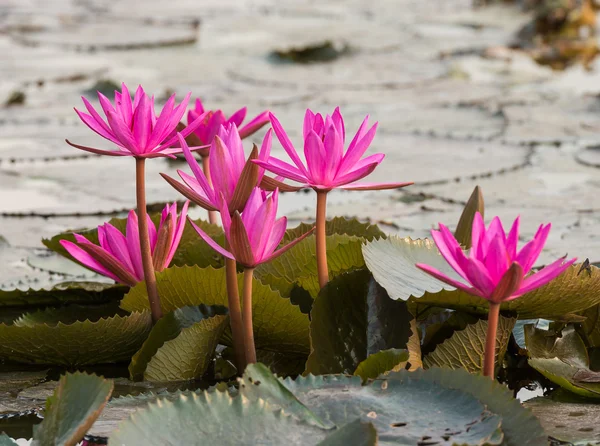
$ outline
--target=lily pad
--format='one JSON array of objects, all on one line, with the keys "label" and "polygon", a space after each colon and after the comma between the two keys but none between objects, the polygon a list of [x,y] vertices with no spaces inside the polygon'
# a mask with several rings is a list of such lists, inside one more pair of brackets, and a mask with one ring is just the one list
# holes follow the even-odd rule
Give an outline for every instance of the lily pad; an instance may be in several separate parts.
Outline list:
[{"label": "lily pad", "polygon": [[581,323],[582,329],[585,334],[586,340],[590,347],[600,347],[600,305],[595,305],[587,309],[581,313],[586,319]]},{"label": "lily pad", "polygon": [[398,370],[398,366],[407,362],[409,358],[408,350],[396,349],[388,349],[369,355],[365,360],[360,363],[354,373],[355,376],[360,376],[365,383],[368,379],[374,379],[393,370]]},{"label": "lily pad", "polygon": [[528,364],[535,369],[551,381],[569,391],[585,397],[599,399],[600,397],[600,373],[593,372],[586,368],[580,368],[566,363],[557,358],[549,359],[541,359],[529,359]]},{"label": "lily pad", "polygon": [[[423,360],[424,366],[428,368],[435,366],[456,369],[464,369],[472,373],[479,373],[483,370],[486,336],[488,325],[487,321],[483,320],[479,320],[474,324],[470,324],[463,330],[457,331],[448,339],[436,347],[434,351],[425,356]],[[496,363],[499,363],[504,356],[516,320],[513,318],[500,317],[497,330],[495,355]]]},{"label": "lily pad", "polygon": [[320,443],[318,446],[345,446],[349,445],[358,446],[376,446],[378,443],[378,436],[374,425],[369,422],[362,422],[359,418],[353,422],[346,425],[339,429]]},{"label": "lily pad", "polygon": [[96,322],[101,319],[115,316],[116,315],[125,316],[128,314],[119,308],[119,302],[117,301],[105,304],[95,305],[84,305],[72,304],[56,308],[49,308],[23,314],[18,319],[14,320],[13,325],[23,327],[32,327],[37,324],[57,325],[60,322],[67,325],[78,321],[82,322],[88,320],[92,322]]},{"label": "lily pad", "polygon": [[74,374],[68,374],[62,377],[53,395],[47,401],[42,423],[34,427],[34,443],[41,446],[51,446],[58,445],[73,446],[79,442],[99,415],[106,404],[113,390],[113,382],[96,376],[78,372]]},{"label": "lily pad", "polygon": [[[309,323],[307,315],[301,313],[298,307],[291,304],[290,299],[282,298],[278,291],[256,281],[253,286],[253,316],[255,343],[257,348],[270,351],[301,355],[309,353],[310,345],[308,333]],[[157,284],[163,312],[170,312],[185,306],[210,305],[228,306],[224,269],[205,268],[193,267],[172,267],[157,274]],[[120,306],[127,311],[143,311],[149,307],[145,284],[142,282],[131,289],[122,301]],[[243,278],[239,273],[238,278],[241,290]],[[227,336],[223,341],[230,344],[230,340]]]},{"label": "lily pad", "polygon": [[52,289],[4,290],[0,290],[0,307],[38,305],[56,305],[70,303],[99,303],[117,301],[122,298],[128,288],[124,286],[104,283],[92,282],[65,282],[55,285]]},{"label": "lily pad", "polygon": [[157,322],[139,351],[134,355],[129,366],[131,380],[166,381],[188,380],[200,378],[207,368],[212,357],[216,346],[226,326],[226,315],[215,316],[215,310],[211,307],[202,307],[192,306],[180,308],[169,313]]},{"label": "lily pad", "polygon": [[4,434],[0,434],[0,446],[18,446],[18,442],[17,444],[13,439],[8,436]]},{"label": "lily pad", "polygon": [[[223,261],[222,256],[216,254],[214,250],[200,238],[194,229],[190,224],[186,224],[177,250],[171,264],[178,266],[188,265],[211,266],[218,267],[223,265]],[[45,246],[51,250],[71,259],[72,259],[60,243],[61,240],[76,241],[72,233],[77,233],[82,235],[94,244],[98,244],[97,228],[87,229],[69,231],[56,235],[49,239],[43,239],[42,241]],[[222,229],[203,220],[200,219],[193,222],[204,230],[208,235],[216,239],[219,243],[223,244],[224,238]],[[109,222],[124,234],[125,233],[127,218],[113,218]],[[153,213],[151,217],[156,226],[160,221],[160,213]]]},{"label": "lily pad", "polygon": [[[386,234],[380,230],[378,226],[367,223],[362,223],[355,218],[349,219],[342,217],[336,217],[326,221],[326,235],[329,236],[336,234],[346,235],[360,237],[366,240],[370,241],[381,238],[386,238]],[[315,226],[314,224],[301,223],[299,226],[287,230],[282,242],[285,244],[299,237],[307,232]]]},{"label": "lily pad", "polygon": [[137,312],[127,316],[116,316],[92,322],[88,321],[65,324],[61,323],[49,325],[44,323],[22,326],[0,324],[0,358],[23,363],[57,365],[69,367],[124,361],[128,361],[143,343],[151,329],[151,320],[149,312]]},{"label": "lily pad", "polygon": [[[391,236],[384,240],[376,240],[363,247],[365,262],[374,277],[388,292],[391,298],[397,300],[409,300],[424,305],[456,309],[475,313],[486,314],[488,307],[487,301],[460,291],[438,280],[416,268],[415,263],[425,263],[458,280],[462,280],[452,269],[439,253],[434,243],[428,239],[416,240]],[[560,318],[564,315],[585,310],[600,303],[600,271],[592,265],[590,274],[578,274],[581,265],[573,265],[551,282],[514,300],[502,304],[501,310],[517,313],[519,319],[543,318],[547,319]]]},{"label": "lily pad", "polygon": [[545,330],[537,328],[533,325],[526,325],[524,329],[525,343],[529,357],[535,359],[550,359],[557,358],[566,363],[576,367],[588,368],[589,364],[589,359],[586,346],[579,335],[573,327],[569,327],[558,333],[551,330]]}]

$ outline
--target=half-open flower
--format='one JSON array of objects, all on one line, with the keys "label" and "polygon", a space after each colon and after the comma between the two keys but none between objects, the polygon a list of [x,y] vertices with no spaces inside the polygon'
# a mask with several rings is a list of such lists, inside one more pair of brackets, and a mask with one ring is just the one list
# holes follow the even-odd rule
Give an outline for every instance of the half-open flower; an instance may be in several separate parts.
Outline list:
[{"label": "half-open flower", "polygon": [[268,198],[266,192],[257,187],[252,190],[245,209],[241,214],[236,210],[231,215],[223,199],[221,202],[220,210],[225,236],[230,250],[224,249],[213,240],[201,229],[190,220],[191,224],[201,237],[216,251],[229,259],[233,259],[246,268],[253,268],[262,263],[267,262],[280,255],[312,233],[312,230],[277,250],[285,234],[287,223],[287,217],[276,218],[278,203],[278,190],[275,190]]},{"label": "half-open flower", "polygon": [[335,188],[351,190],[370,190],[399,188],[412,184],[412,182],[359,184],[355,182],[369,175],[383,160],[384,154],[379,153],[362,158],[375,136],[377,123],[368,129],[368,115],[364,120],[345,152],[345,130],[344,121],[338,106],[330,117],[328,114],[324,120],[321,114],[315,114],[309,109],[305,113],[303,133],[306,166],[302,161],[282,126],[274,115],[270,114],[273,129],[283,147],[295,165],[293,165],[273,157],[264,160],[260,159],[255,162],[266,169],[285,178],[301,183],[318,191],[328,191]]},{"label": "half-open flower", "polygon": [[[137,214],[132,210],[128,215],[125,234],[121,233],[117,228],[110,224],[106,223],[98,227],[98,234],[99,246],[94,244],[80,234],[74,234],[75,242],[61,240],[61,244],[73,258],[85,266],[120,283],[132,286],[145,279],[141,255]],[[186,201],[178,219],[177,212],[177,204],[166,205],[162,213],[158,230],[148,216],[149,236],[152,254],[153,263],[155,271],[161,271],[169,266],[181,239],[185,225],[188,205]]]},{"label": "half-open flower", "polygon": [[[221,126],[228,127],[232,124],[238,128],[239,134],[242,139],[251,135],[269,122],[269,111],[262,112],[245,125],[241,126],[247,114],[247,107],[240,108],[228,118],[221,110],[205,110],[202,101],[198,98],[195,102],[195,108],[188,111],[187,120],[189,126],[198,119],[198,117],[203,116],[202,124],[194,130],[193,134],[197,139],[197,145],[208,146],[213,142],[214,137],[218,135]],[[199,152],[204,155],[208,154],[208,148],[204,151]]]},{"label": "half-open flower", "polygon": [[[71,143],[67,140],[69,144],[79,149],[94,153],[115,156],[134,156],[140,158],[147,158],[173,155],[182,151],[180,147],[171,147],[177,138],[174,132],[186,110],[191,93],[188,93],[184,99],[179,105],[175,106],[175,93],[168,99],[157,117],[154,107],[154,98],[147,95],[140,85],[136,91],[133,102],[127,87],[123,82],[121,92],[115,91],[114,106],[103,93],[98,92],[98,98],[102,109],[106,117],[106,122],[86,98],[82,97],[87,113],[74,109],[82,121],[91,129],[99,135],[115,144],[119,150],[103,150]],[[184,137],[191,133],[202,124],[205,116],[201,114],[181,132]]]},{"label": "half-open flower", "polygon": [[443,257],[464,281],[454,279],[426,264],[417,264],[416,266],[439,280],[466,292],[486,299],[493,303],[499,303],[515,299],[549,282],[558,276],[577,260],[561,258],[535,273],[528,275],[540,254],[547,239],[551,225],[541,225],[532,240],[518,250],[519,224],[520,218],[516,219],[507,236],[499,218],[495,217],[486,230],[481,214],[477,213],[473,221],[472,236],[472,246],[467,256],[449,229],[441,223],[439,231],[432,231],[433,238]]},{"label": "half-open flower", "polygon": [[243,210],[252,191],[261,181],[265,171],[251,161],[257,159],[267,159],[270,153],[271,145],[271,131],[267,132],[261,146],[260,153],[255,145],[247,160],[245,156],[242,141],[235,125],[230,124],[228,128],[221,126],[219,133],[214,139],[211,145],[211,160],[209,168],[212,180],[211,184],[195,159],[182,135],[178,135],[180,145],[194,176],[192,176],[178,169],[179,175],[183,181],[182,183],[165,174],[161,174],[166,181],[182,194],[195,203],[209,211],[220,210],[220,196],[224,198],[226,205],[231,212]]}]

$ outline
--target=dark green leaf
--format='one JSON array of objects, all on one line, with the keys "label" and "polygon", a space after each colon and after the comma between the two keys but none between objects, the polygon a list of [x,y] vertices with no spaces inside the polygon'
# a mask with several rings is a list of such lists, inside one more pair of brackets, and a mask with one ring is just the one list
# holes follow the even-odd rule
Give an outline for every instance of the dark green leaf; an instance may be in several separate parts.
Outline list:
[{"label": "dark green leaf", "polygon": [[314,304],[311,315],[311,352],[306,367],[306,372],[315,374],[336,373],[354,373],[360,362],[366,359],[370,354],[391,348],[405,348],[411,332],[410,323],[411,316],[405,303],[391,300],[383,289],[373,281],[369,271],[358,270],[353,272],[343,274],[330,281],[321,291]]},{"label": "dark green leaf", "polygon": [[12,439],[8,436],[4,434],[0,434],[0,446],[17,446],[17,443]]},{"label": "dark green leaf", "polygon": [[72,304],[56,308],[50,308],[29,313],[24,314],[14,321],[14,325],[23,327],[27,326],[31,327],[37,324],[45,324],[55,326],[60,322],[67,325],[75,322],[88,320],[94,322],[104,318],[112,317],[116,315],[125,316],[128,314],[119,308],[119,302],[117,301],[105,304],[93,305],[84,305]]},{"label": "dark green leaf", "polygon": [[402,364],[407,362],[409,358],[409,354],[407,350],[395,349],[387,349],[370,355],[363,361],[359,364],[354,374],[356,376],[360,376],[364,382],[370,379],[374,379],[381,375],[394,370],[400,370],[396,368]]},{"label": "dark green leaf", "polygon": [[465,206],[461,215],[457,226],[454,235],[458,242],[467,249],[471,248],[472,236],[472,226],[474,218],[478,211],[484,217],[484,202],[480,187],[476,186]]},{"label": "dark green leaf", "polygon": [[586,346],[578,334],[572,326],[565,329],[560,333],[556,333],[551,330],[545,330],[537,328],[533,324],[524,326],[524,334],[527,351],[529,357],[535,359],[548,359],[557,358],[566,363],[575,367],[586,368],[589,366],[589,359]]},{"label": "dark green leaf", "polygon": [[[436,347],[434,351],[425,356],[423,360],[424,366],[428,368],[435,366],[456,369],[464,369],[472,373],[478,373],[482,371],[484,359],[486,337],[488,325],[487,321],[483,320],[479,320],[474,324],[470,324],[463,330],[457,331],[450,337]],[[496,351],[495,356],[497,365],[505,354],[510,336],[516,320],[512,318],[506,318],[501,316],[499,320],[496,339]]]},{"label": "dark green leaf", "polygon": [[62,377],[52,397],[48,399],[42,423],[34,427],[34,444],[41,446],[50,446],[59,445],[72,446],[79,442],[99,415],[106,404],[113,390],[113,382],[96,376],[78,372],[74,374],[68,374]]},{"label": "dark green leaf", "polygon": [[377,432],[373,424],[368,422],[362,422],[359,418],[339,429],[320,443],[318,446],[346,446],[350,445],[355,446],[376,446],[378,443],[378,437]]},{"label": "dark green leaf", "polygon": [[35,305],[57,305],[69,303],[99,303],[117,301],[121,298],[129,288],[124,286],[104,283],[90,282],[65,282],[55,285],[52,289],[4,290],[0,290],[0,307]]},{"label": "dark green leaf", "polygon": [[592,347],[600,347],[600,305],[595,305],[581,313],[586,319],[582,323],[582,329],[584,333],[589,346]]},{"label": "dark green leaf", "polygon": [[[301,313],[298,307],[292,305],[289,299],[282,298],[278,292],[255,280],[253,288],[253,315],[255,342],[258,349],[301,355],[309,352],[310,344],[308,335],[309,323],[307,315]],[[166,313],[185,306],[193,306],[202,304],[228,306],[224,269],[202,268],[195,267],[173,267],[157,274],[157,284],[163,310]],[[145,283],[140,283],[127,294],[120,305],[127,311],[140,311],[149,308]],[[238,274],[238,278],[241,290],[242,275]]]},{"label": "dark green leaf", "polygon": [[92,322],[88,321],[67,324],[59,323],[55,325],[41,324],[29,326],[5,325],[0,323],[0,358],[23,363],[60,365],[69,367],[103,363],[110,363],[129,360],[142,344],[150,331],[151,321],[149,312],[136,313],[126,316],[117,316]]},{"label": "dark green leaf", "polygon": [[[356,218],[348,219],[341,217],[335,217],[326,221],[326,235],[330,236],[336,234],[341,234],[360,237],[366,240],[371,241],[377,238],[386,238],[386,235],[379,229],[377,225],[372,225],[369,223],[361,223]],[[287,230],[282,243],[285,244],[300,237],[314,227],[314,224],[301,223],[299,226]]]}]

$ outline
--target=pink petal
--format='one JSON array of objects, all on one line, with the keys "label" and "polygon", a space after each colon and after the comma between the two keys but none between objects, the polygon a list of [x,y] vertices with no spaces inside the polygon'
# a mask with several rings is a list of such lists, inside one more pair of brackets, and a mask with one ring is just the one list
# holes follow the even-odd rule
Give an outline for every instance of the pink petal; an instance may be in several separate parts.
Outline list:
[{"label": "pink petal", "polygon": [[327,153],[326,155],[323,142],[315,132],[311,130],[304,142],[304,151],[307,165],[310,175],[309,179],[311,183],[320,184],[330,184],[326,181],[327,165]]},{"label": "pink petal", "polygon": [[360,137],[360,133],[364,131],[363,125],[364,127],[368,121],[368,116],[367,116],[353,140],[350,144],[340,166],[339,173],[345,173],[351,170],[355,169],[355,165],[362,157],[374,139],[377,129],[378,123],[375,123],[364,136]]},{"label": "pink petal", "polygon": [[247,137],[253,134],[265,125],[270,122],[269,113],[270,112],[266,111],[257,116],[249,122],[244,126],[239,129],[239,134],[242,139]]},{"label": "pink petal", "polygon": [[[152,131],[151,114],[150,105],[148,102],[146,95],[142,95],[140,102],[133,115],[133,136],[136,142],[137,147],[141,153],[145,153],[147,150],[147,144]],[[150,147],[151,150],[153,147]]]},{"label": "pink petal", "polygon": [[418,263],[414,265],[428,274],[445,283],[469,294],[478,296],[482,297],[481,293],[477,290],[461,282],[447,276],[438,270],[430,266],[425,264]]},{"label": "pink petal", "polygon": [[509,258],[508,260],[504,239],[501,234],[497,233],[490,243],[487,254],[484,261],[485,266],[494,284],[497,285],[500,280],[509,268]]},{"label": "pink petal", "polygon": [[100,155],[115,156],[134,156],[130,151],[104,150],[93,148],[72,143],[68,140],[64,140],[71,146],[88,152]]},{"label": "pink petal", "polygon": [[91,116],[82,112],[76,109],[74,109],[79,117],[88,127],[99,135],[108,140],[118,145],[122,145],[112,133],[112,131],[103,129],[105,128]]},{"label": "pink petal", "polygon": [[[122,87],[121,91],[119,109],[120,107],[121,114],[126,122],[129,124],[132,122],[133,111],[130,93],[125,83],[122,83]],[[114,106],[117,106],[116,102]]]},{"label": "pink petal", "polygon": [[302,183],[308,183],[308,178],[301,173],[297,168],[285,162],[273,157],[269,157],[268,162],[258,159],[252,161],[255,163],[269,171],[288,179]]},{"label": "pink petal", "polygon": [[212,248],[220,254],[227,258],[234,260],[235,259],[232,253],[228,251],[223,248],[218,244],[201,229],[188,217],[188,221],[204,241]]},{"label": "pink petal", "polygon": [[241,125],[245,118],[247,113],[247,108],[243,107],[232,114],[229,119],[227,119],[226,123],[233,123],[237,128]]},{"label": "pink petal", "polygon": [[175,95],[173,94],[167,101],[163,107],[154,127],[152,131],[152,134],[148,143],[148,147],[153,149],[163,141],[167,137],[170,132],[169,124],[171,115],[173,111],[175,100]]},{"label": "pink petal", "polygon": [[560,275],[578,259],[574,258],[566,262],[562,257],[551,264],[545,267],[539,271],[525,278],[519,291],[517,296],[513,297],[514,298],[518,297],[548,283]]},{"label": "pink petal", "polygon": [[[166,259],[166,263],[165,267],[168,267],[175,254],[182,237],[185,226],[187,214],[189,203],[189,201],[186,201],[183,206],[178,220],[174,235],[168,255]],[[174,204],[175,209],[172,211],[176,214],[176,204]]]},{"label": "pink petal", "polygon": [[106,117],[108,118],[109,111],[110,112],[116,112],[115,108],[113,108],[112,104],[111,104],[109,99],[101,93],[97,92],[100,105],[104,112]]},{"label": "pink petal", "polygon": [[[113,226],[107,223],[104,226],[106,238],[106,242],[109,248],[108,251],[125,266],[128,271],[135,275],[133,266],[127,244],[127,241],[124,235],[117,229]],[[100,226],[99,229],[99,235],[100,233]]]},{"label": "pink petal", "polygon": [[116,282],[120,282],[116,276],[106,269],[99,263],[90,255],[75,244],[75,243],[65,240],[60,240],[60,243],[67,251],[73,258],[86,267],[100,274],[110,278],[116,281]]},{"label": "pink petal", "polygon": [[414,184],[413,182],[405,182],[403,183],[353,183],[337,186],[337,188],[347,190],[354,190],[358,191],[363,190],[379,190],[396,189],[408,186]]},{"label": "pink petal", "polygon": [[515,260],[522,266],[525,273],[528,273],[538,258],[545,244],[551,228],[551,223],[545,226],[541,225],[533,239],[522,248],[518,253]]},{"label": "pink petal", "polygon": [[287,226],[287,217],[283,217],[275,221],[264,250],[260,257],[261,258],[268,258],[275,250],[279,245],[284,237]]},{"label": "pink petal", "polygon": [[260,263],[266,263],[275,258],[283,254],[287,251],[310,235],[314,232],[315,228],[313,227],[307,232],[298,238],[292,241],[273,253],[273,254],[261,260]]},{"label": "pink petal", "polygon": [[[468,280],[464,267],[466,266],[467,262],[461,247],[454,237],[450,232],[447,227],[440,223],[440,231],[431,230],[431,234],[440,253],[452,268],[462,277],[466,280]],[[462,258],[458,258],[460,255]]]},{"label": "pink petal", "polygon": [[483,259],[484,258],[482,242],[483,238],[485,235],[485,227],[482,215],[478,212],[476,212],[472,225],[472,240],[470,254],[471,258]]},{"label": "pink petal", "polygon": [[315,114],[309,109],[307,109],[305,113],[303,124],[303,139],[306,139],[311,131],[313,130],[315,119]]},{"label": "pink petal", "polygon": [[136,214],[132,209],[128,215],[126,227],[126,236],[128,247],[136,278],[141,281],[144,277],[144,274],[141,256],[141,248],[139,236],[138,219]]},{"label": "pink petal", "polygon": [[143,153],[137,145],[135,140],[129,128],[125,124],[123,120],[116,114],[116,112],[109,111],[108,116],[108,122],[113,132],[120,142],[120,145],[128,149],[133,153],[137,155]]},{"label": "pink petal", "polygon": [[487,298],[492,295],[496,285],[490,276],[484,264],[480,261],[476,259],[470,258],[465,272],[467,275],[468,280],[475,289],[479,290],[481,294]]},{"label": "pink petal", "polygon": [[344,121],[339,108],[337,106],[332,115],[332,120],[335,126],[337,131],[341,138],[343,144],[345,140],[345,130]]},{"label": "pink petal", "polygon": [[[184,129],[180,133],[184,138],[193,132],[196,128],[202,124],[205,115],[201,115]],[[175,134],[166,140],[160,146],[153,150],[154,152],[161,151],[168,148],[174,144],[177,140],[177,135]],[[172,149],[175,150],[171,153],[177,153],[181,152],[181,149]],[[197,149],[205,148],[204,146],[200,147],[195,148]],[[173,130],[177,127],[175,126]],[[167,150],[164,151],[167,152]]]},{"label": "pink petal", "polygon": [[306,177],[308,177],[308,172],[299,157],[294,147],[277,118],[270,112],[269,115],[273,129],[278,139],[286,152],[300,171]]},{"label": "pink petal", "polygon": [[210,150],[210,160],[209,169],[215,195],[223,194],[227,204],[232,198],[239,175],[236,177],[233,176],[233,163],[229,151],[220,137],[216,135]]},{"label": "pink petal", "polygon": [[[186,160],[194,175],[198,185],[202,188],[202,190],[209,201],[215,202],[215,198],[213,190],[208,181],[203,171],[189,149],[188,145],[182,135],[178,133],[178,139]],[[178,171],[182,179],[187,182],[185,177]],[[191,188],[193,186],[188,183]]]},{"label": "pink petal", "polygon": [[343,146],[343,141],[340,134],[339,134],[334,125],[331,125],[327,131],[323,142],[325,157],[325,166],[324,179],[326,183],[331,183],[337,174],[342,159],[344,147]]},{"label": "pink petal", "polygon": [[518,242],[520,221],[519,215],[515,220],[512,226],[506,241],[506,246],[507,252],[511,260],[515,259],[516,255]]},{"label": "pink petal", "polygon": [[496,215],[493,219],[485,233],[483,240],[483,244],[482,248],[484,257],[488,252],[489,246],[492,240],[497,236],[501,237],[505,246],[506,238],[504,229],[501,220]]},{"label": "pink petal", "polygon": [[361,165],[363,160],[371,162],[363,165],[359,168],[343,175],[339,175],[335,178],[334,187],[338,187],[342,185],[351,183],[359,180],[369,175],[379,164],[384,157],[384,154],[376,154],[361,160]]}]

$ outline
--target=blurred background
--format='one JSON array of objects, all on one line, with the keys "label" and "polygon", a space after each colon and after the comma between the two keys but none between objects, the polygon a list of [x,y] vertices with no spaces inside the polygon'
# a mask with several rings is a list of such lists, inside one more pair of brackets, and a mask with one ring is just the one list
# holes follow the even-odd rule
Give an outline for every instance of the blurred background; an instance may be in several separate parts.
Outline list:
[{"label": "blurred background", "polygon": [[[366,114],[381,124],[370,151],[388,155],[369,180],[376,181],[415,181],[415,185],[399,191],[331,193],[328,215],[354,216],[379,224],[384,231],[412,237],[423,237],[440,222],[455,227],[463,205],[477,184],[483,189],[487,216],[523,217],[523,238],[529,238],[540,223],[551,221],[554,227],[541,261],[566,254],[600,262],[600,97],[600,77],[597,41],[596,5],[590,0],[529,0],[521,2],[456,0],[321,0],[317,1],[279,0],[0,0],[0,288],[40,287],[69,278],[84,278],[88,272],[47,252],[39,240],[62,231],[95,226],[135,206],[133,160],[94,156],[70,148],[63,139],[100,148],[112,148],[77,119],[72,107],[82,108],[81,95],[96,103],[96,89],[109,96],[125,81],[133,91],[139,83],[157,99],[158,107],[174,91],[180,101],[189,90],[210,109],[221,109],[228,115],[246,105],[250,118],[267,108],[277,115],[299,149],[303,115],[306,108],[329,114],[339,105],[352,135]],[[159,203],[182,198],[157,174],[186,168],[185,164],[156,158],[148,163],[148,202]],[[282,196],[279,213],[288,215],[292,226],[314,217],[314,194],[299,193]],[[273,154],[286,158],[276,139]],[[249,139],[259,144],[266,128]],[[205,211],[194,209],[192,216],[202,217]]]}]

